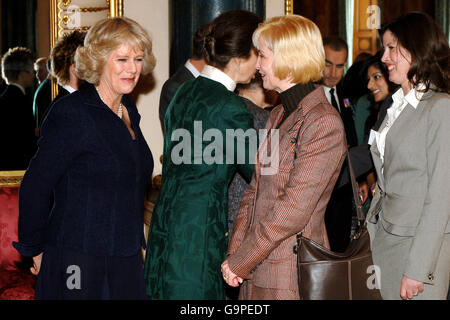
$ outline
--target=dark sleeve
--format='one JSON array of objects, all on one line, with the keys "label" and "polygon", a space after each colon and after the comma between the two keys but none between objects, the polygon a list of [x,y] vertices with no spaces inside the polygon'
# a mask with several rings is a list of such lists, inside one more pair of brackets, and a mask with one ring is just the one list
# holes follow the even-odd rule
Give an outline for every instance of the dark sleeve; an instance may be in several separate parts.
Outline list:
[{"label": "dark sleeve", "polygon": [[[356,178],[357,179],[369,173],[374,167],[370,152],[370,146],[367,144],[362,144],[357,146],[349,148],[349,153],[352,163]],[[347,184],[350,183],[350,179],[347,161],[345,161],[339,178],[337,184],[336,183],[337,188],[342,187]]]},{"label": "dark sleeve", "polygon": [[38,142],[38,150],[31,161],[22,181],[19,192],[19,223],[18,227],[19,241],[12,244],[23,256],[35,256],[43,251],[45,244],[45,236],[48,218],[50,213],[50,205],[54,188],[65,173],[77,152],[80,138],[84,130],[78,124],[78,115],[70,116],[65,113],[62,105],[56,103],[53,107],[41,129],[41,136]]},{"label": "dark sleeve", "polygon": [[176,92],[180,85],[181,84],[173,82],[170,79],[165,82],[161,91],[159,106],[159,116],[162,129],[164,133],[164,118],[169,105]]}]

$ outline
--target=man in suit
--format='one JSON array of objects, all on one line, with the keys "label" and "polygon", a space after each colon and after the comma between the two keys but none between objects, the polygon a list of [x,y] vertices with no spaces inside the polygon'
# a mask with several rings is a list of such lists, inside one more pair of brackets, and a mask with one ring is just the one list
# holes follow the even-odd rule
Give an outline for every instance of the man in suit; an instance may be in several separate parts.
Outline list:
[{"label": "man in suit", "polygon": [[33,63],[34,59],[32,53],[29,49],[21,47],[10,48],[4,56],[2,62],[2,76],[7,84],[6,88],[0,98],[0,111],[2,115],[0,127],[0,147],[3,155],[0,159],[0,170],[9,170],[26,169],[29,161],[35,152],[36,147],[36,143],[34,131],[34,122],[31,103],[26,96],[25,90],[33,85],[34,77]]},{"label": "man in suit", "polygon": [[192,54],[191,58],[172,75],[164,84],[161,91],[159,107],[159,115],[162,129],[164,133],[164,118],[168,107],[178,88],[185,82],[197,78],[202,71],[206,63],[203,52],[203,46],[204,38],[209,30],[209,25],[204,25],[197,29],[194,35],[192,44],[193,46]]},{"label": "man in suit", "polygon": [[36,78],[38,79],[39,85],[34,95],[33,104],[33,112],[35,120],[35,125],[37,129],[39,128],[41,123],[43,119],[43,114],[50,104],[52,100],[51,89],[51,80],[49,76],[49,70],[48,65],[51,63],[47,57],[40,57],[34,64],[34,69],[36,73]]},{"label": "man in suit", "polygon": [[[323,72],[323,78],[321,82],[326,97],[330,104],[334,106],[339,113],[344,124],[348,148],[357,146],[357,136],[353,118],[352,109],[344,103],[343,91],[341,81],[343,77],[348,54],[348,47],[345,41],[338,37],[332,36],[323,39],[325,54],[325,68]],[[353,203],[353,196],[351,184],[347,184],[341,187],[338,182],[334,189],[327,207],[325,215],[325,221],[331,249],[337,252],[344,252],[349,243],[352,223]],[[348,174],[347,164],[345,161],[340,175]],[[352,163],[354,167],[358,163]]]},{"label": "man in suit", "polygon": [[[1,71],[0,74],[0,96],[1,96],[3,92],[6,88],[7,84],[6,83],[1,76]],[[0,55],[0,66],[1,64],[2,58]],[[1,70],[1,66],[0,68]]]},{"label": "man in suit", "polygon": [[[85,33],[80,31],[74,31],[64,35],[55,45],[52,49],[50,56],[50,67],[51,75],[56,78],[58,85],[58,93],[52,103],[67,95],[68,95],[78,90],[79,86],[81,85],[81,81],[78,77],[75,70],[75,64],[74,60],[76,49],[84,43]],[[43,121],[50,110],[51,106],[48,106],[44,111],[42,117]]]}]

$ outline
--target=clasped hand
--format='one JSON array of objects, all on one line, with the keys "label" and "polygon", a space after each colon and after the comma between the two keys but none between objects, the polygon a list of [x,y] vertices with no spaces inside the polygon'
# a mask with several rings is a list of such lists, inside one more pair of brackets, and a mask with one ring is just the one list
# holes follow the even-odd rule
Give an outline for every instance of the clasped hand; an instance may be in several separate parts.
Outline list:
[{"label": "clasped hand", "polygon": [[221,268],[223,278],[227,284],[233,287],[238,287],[243,281],[243,279],[232,272],[230,268],[229,269],[228,261],[226,260],[222,263]]}]

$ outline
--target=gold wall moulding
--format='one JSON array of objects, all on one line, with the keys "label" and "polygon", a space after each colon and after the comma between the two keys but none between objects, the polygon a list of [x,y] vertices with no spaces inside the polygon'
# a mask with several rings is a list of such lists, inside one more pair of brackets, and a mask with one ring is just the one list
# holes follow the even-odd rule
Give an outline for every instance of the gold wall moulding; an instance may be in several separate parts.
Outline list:
[{"label": "gold wall moulding", "polygon": [[16,171],[0,171],[0,187],[8,187],[19,186],[25,173],[25,170],[18,170]]},{"label": "gold wall moulding", "polygon": [[68,10],[68,11],[73,13],[76,12],[97,12],[104,11],[108,11],[111,9],[108,7],[96,7],[78,8],[73,8],[73,7]]},{"label": "gold wall moulding", "polygon": [[[108,17],[112,17],[123,16],[123,0],[50,0],[50,34],[51,32],[50,43],[52,49],[57,41],[65,34],[75,30],[86,31],[98,21]],[[52,98],[56,97],[58,90],[56,81],[52,81]]]},{"label": "gold wall moulding", "polygon": [[294,13],[293,2],[293,0],[285,0],[285,15],[289,15]]}]

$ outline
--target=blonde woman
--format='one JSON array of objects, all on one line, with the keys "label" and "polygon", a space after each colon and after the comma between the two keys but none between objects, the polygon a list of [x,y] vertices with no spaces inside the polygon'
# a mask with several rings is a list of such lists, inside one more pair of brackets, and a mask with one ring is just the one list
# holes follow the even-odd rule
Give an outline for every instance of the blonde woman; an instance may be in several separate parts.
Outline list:
[{"label": "blonde woman", "polygon": [[[319,29],[312,21],[297,15],[272,18],[260,25],[253,35],[253,42],[260,52],[256,66],[263,79],[264,89],[279,91],[282,103],[271,112],[266,128],[279,130],[278,157],[280,163],[272,163],[273,175],[261,174],[263,165],[260,161],[256,163],[253,178],[249,187],[244,194],[236,219],[227,259],[222,265],[223,276],[229,285],[236,286],[243,282],[240,292],[240,299],[298,299],[296,256],[293,251],[296,239],[296,234],[302,231],[303,235],[329,248],[324,221],[325,209],[340,171],[346,148],[343,125],[338,113],[328,102],[321,88],[312,83],[320,79],[325,62],[323,45]],[[262,141],[257,157],[262,159],[268,142]]]},{"label": "blonde woman", "polygon": [[[143,209],[145,191],[153,169],[152,155],[139,128],[140,117],[134,103],[128,96],[138,82],[140,75],[150,72],[155,64],[151,41],[146,31],[135,22],[126,18],[113,18],[100,21],[90,29],[85,39],[84,46],[77,49],[75,61],[77,75],[87,82],[74,93],[59,100],[54,104],[42,126],[38,151],[32,160],[24,177],[19,194],[19,243],[13,244],[23,256],[32,256],[34,261],[33,273],[38,274],[35,299],[145,299],[145,289],[142,264],[141,247],[144,242],[143,229]],[[49,202],[54,195],[54,205],[50,209]]]}]

